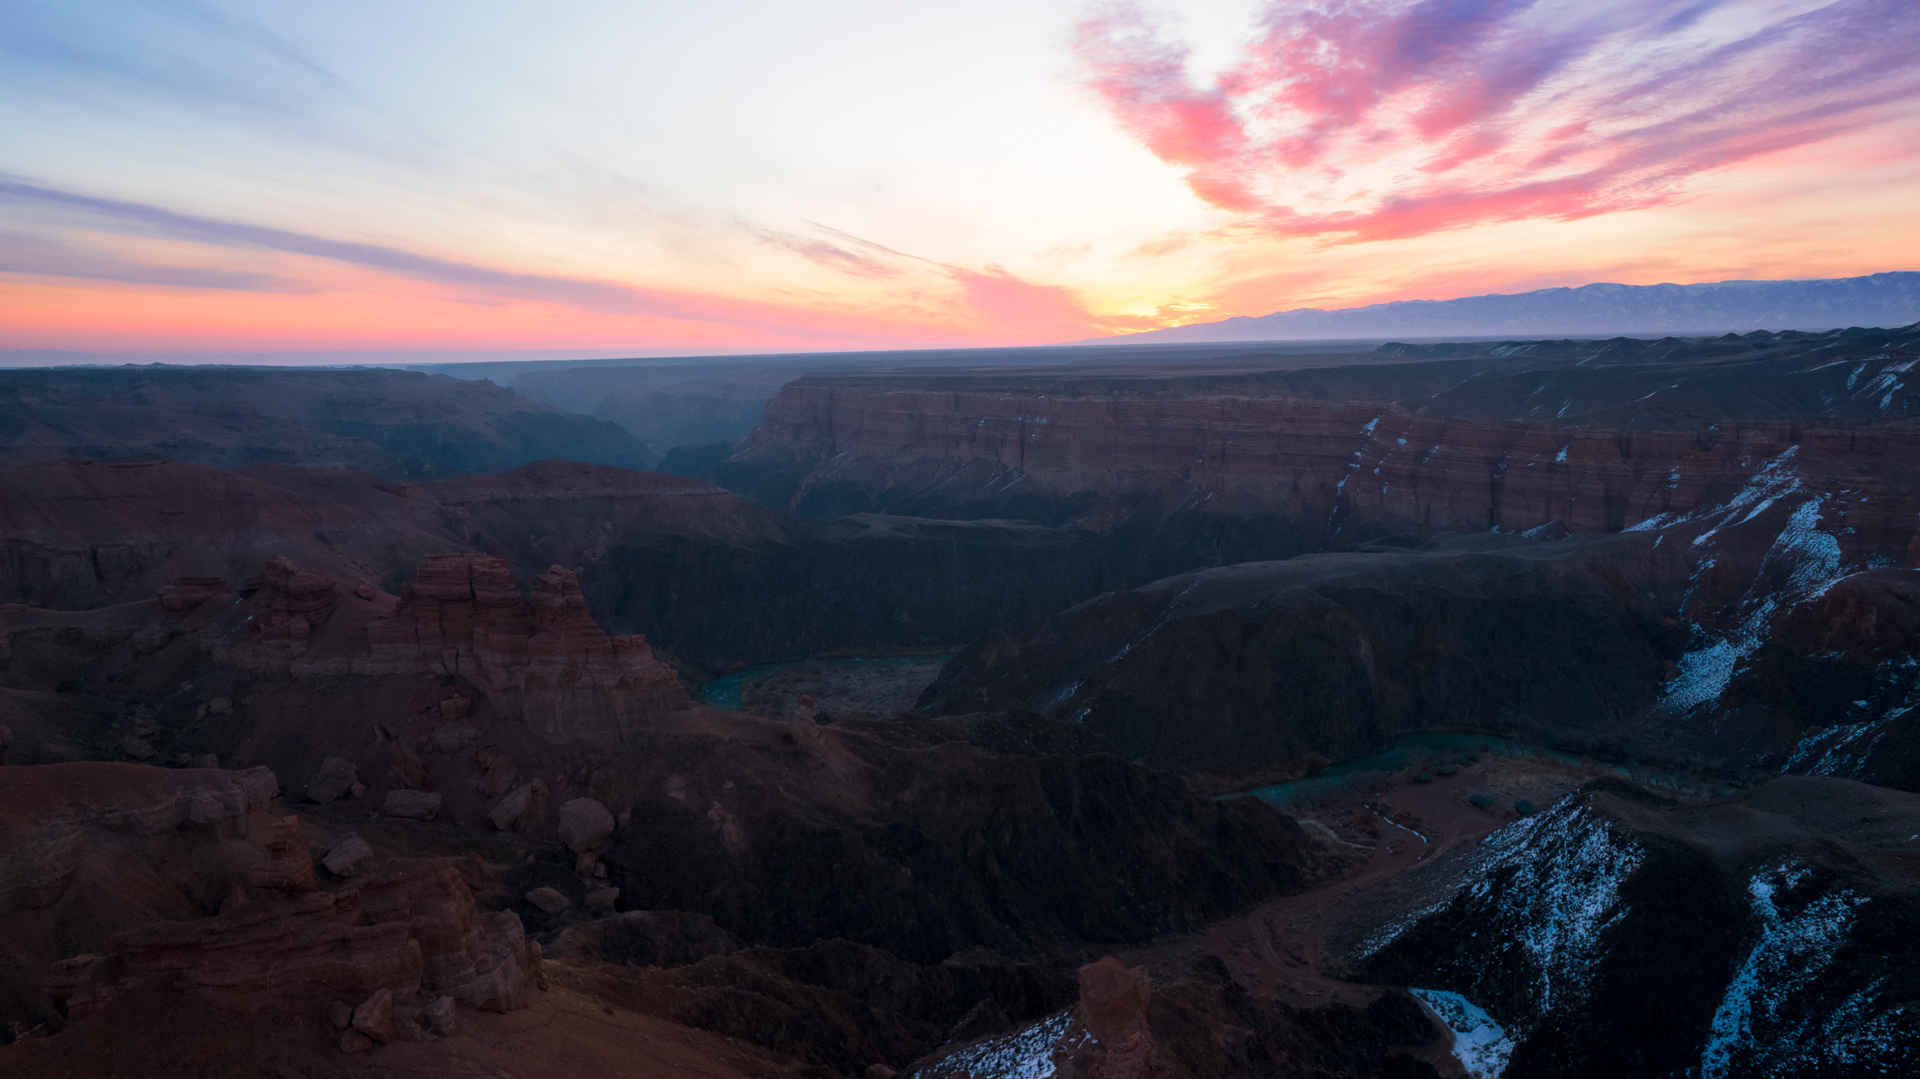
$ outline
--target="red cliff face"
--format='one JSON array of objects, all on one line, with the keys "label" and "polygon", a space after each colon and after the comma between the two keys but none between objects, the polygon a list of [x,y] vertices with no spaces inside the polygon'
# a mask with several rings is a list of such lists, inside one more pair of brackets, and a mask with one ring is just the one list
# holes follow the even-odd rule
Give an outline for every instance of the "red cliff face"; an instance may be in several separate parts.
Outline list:
[{"label": "red cliff face", "polygon": [[537,577],[531,599],[525,603],[505,561],[483,555],[451,554],[431,556],[420,564],[415,579],[402,588],[401,601],[392,618],[366,625],[368,656],[362,669],[369,674],[430,673],[463,676],[484,689],[499,709],[518,716],[545,739],[556,742],[577,739],[612,747],[627,741],[648,717],[686,705],[687,698],[673,670],[655,658],[643,635],[608,636],[591,618],[574,572],[556,565]]},{"label": "red cliff face", "polygon": [[1786,421],[1726,422],[1707,435],[1695,430],[1617,430],[1429,414],[1393,401],[1326,401],[1243,393],[1142,391],[1119,396],[994,390],[941,393],[869,379],[801,379],[784,387],[735,461],[784,458],[807,468],[792,485],[787,504],[804,512],[837,489],[859,488],[876,507],[942,500],[982,508],[1033,497],[1077,510],[1076,524],[1105,530],[1145,499],[1168,511],[1185,507],[1274,513],[1308,522],[1330,543],[1346,534],[1531,529],[1554,521],[1573,532],[1618,531],[1666,513],[1683,513],[1726,499],[1763,463],[1797,443],[1819,458],[1873,458],[1920,448],[1920,431],[1810,427]]},{"label": "red cliff face", "polygon": [[1303,529],[1310,548],[1399,532],[1523,531],[1554,522],[1572,532],[1613,531],[1726,501],[1767,461],[1798,445],[1803,469],[1842,469],[1873,498],[1895,493],[1876,460],[1920,450],[1919,399],[1904,384],[1920,359],[1920,331],[1872,331],[1892,338],[1780,335],[1766,340],[1556,343],[1544,351],[1494,349],[1481,358],[1310,370],[1106,368],[808,376],[781,387],[759,428],[714,475],[735,489],[816,517],[871,509],[957,517],[1019,516],[1106,530],[1141,512],[1279,516]]}]

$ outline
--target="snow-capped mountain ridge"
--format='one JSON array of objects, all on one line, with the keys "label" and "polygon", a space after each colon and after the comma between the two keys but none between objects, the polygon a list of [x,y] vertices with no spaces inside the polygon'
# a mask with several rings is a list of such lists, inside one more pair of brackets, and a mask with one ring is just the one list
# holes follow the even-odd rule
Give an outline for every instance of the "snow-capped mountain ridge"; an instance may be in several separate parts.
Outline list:
[{"label": "snow-capped mountain ridge", "polygon": [[1898,326],[1920,320],[1920,272],[1888,272],[1850,278],[1794,280],[1735,280],[1688,284],[1629,285],[1609,282],[1444,300],[1403,300],[1343,309],[1296,308],[1261,316],[1244,316],[1130,335],[1117,340],[1142,343],[1526,335],[1744,332],[1754,330],[1822,330],[1850,326]]}]

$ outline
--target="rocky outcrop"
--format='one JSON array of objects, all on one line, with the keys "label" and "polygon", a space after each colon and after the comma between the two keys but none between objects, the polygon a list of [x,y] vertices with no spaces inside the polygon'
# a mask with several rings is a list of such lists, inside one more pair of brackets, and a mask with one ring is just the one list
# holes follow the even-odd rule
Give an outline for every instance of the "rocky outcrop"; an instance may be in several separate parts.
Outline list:
[{"label": "rocky outcrop", "polygon": [[1143,940],[1161,933],[1190,931],[1261,896],[1297,891],[1333,868],[1291,820],[1251,799],[1219,803],[1195,795],[1177,777],[1111,756],[1002,755],[966,742],[997,716],[950,720],[841,718],[820,730],[818,757],[779,731],[760,765],[716,758],[696,741],[662,740],[652,752],[676,771],[664,787],[634,803],[631,820],[602,857],[628,908],[698,912],[742,939],[779,947],[838,935],[916,962],[935,963],[976,946],[1023,958],[1096,943]]},{"label": "rocky outcrop", "polygon": [[1661,622],[1677,606],[1686,578],[1685,563],[1654,550],[1651,537],[1586,537],[1550,543],[1486,535],[1424,551],[1394,550],[1313,556],[1205,570],[1098,598],[1012,635],[988,637],[957,654],[921,698],[920,708],[937,714],[1020,707],[1081,724],[1126,756],[1210,767],[1273,764],[1319,754],[1335,759],[1367,753],[1412,730],[1434,727],[1496,730],[1588,746],[1618,743],[1627,720],[1645,715],[1657,705],[1667,665],[1680,657],[1685,636]]},{"label": "rocky outcrop", "polygon": [[312,638],[333,612],[338,600],[336,582],[330,577],[304,569],[285,556],[269,559],[262,572],[244,583],[240,591],[248,600],[260,640],[273,650],[284,652],[290,660],[303,654]]},{"label": "rocky outcrop", "polygon": [[523,1006],[527,989],[524,932],[512,912],[481,913],[458,869],[444,864],[353,884],[342,890],[260,900],[215,917],[177,922],[157,922],[117,935],[98,973],[88,970],[67,1005],[71,1019],[82,1020],[119,994],[142,985],[163,985],[175,993],[210,989],[267,991],[295,984],[320,987],[360,999],[379,992],[445,994],[468,1006],[501,1011]]},{"label": "rocky outcrop", "polygon": [[1841,780],[1782,778],[1759,789],[1696,805],[1679,805],[1617,780],[1600,780],[1539,815],[1514,824],[1343,911],[1350,977],[1410,985],[1455,1029],[1455,1052],[1478,1074],[1569,1077],[1650,1074],[1800,1076],[1892,1073],[1920,1046],[1920,1024],[1913,1012],[1916,924],[1910,836],[1920,828],[1920,798]]},{"label": "rocky outcrop", "polygon": [[1158,1059],[1148,1022],[1150,979],[1145,969],[1129,969],[1110,957],[1082,967],[1078,972],[1080,999],[1074,1016],[1088,1036],[1083,1039],[1067,1035],[1056,1045],[1053,1054],[1056,1073],[1064,1079],[1169,1079],[1175,1073],[1171,1063]]},{"label": "rocky outcrop", "polygon": [[264,809],[278,788],[274,775],[264,767],[237,773],[208,770],[169,770],[134,764],[78,763],[49,765],[0,767],[0,912],[51,907],[67,889],[99,832],[141,841],[166,836],[188,826],[204,828],[214,835],[246,835],[248,817]]},{"label": "rocky outcrop", "polygon": [[370,623],[365,630],[370,656],[363,667],[368,674],[431,673],[464,677],[485,690],[498,708],[519,718],[543,737],[556,742],[577,739],[607,746],[620,745],[636,734],[650,717],[686,705],[687,697],[672,669],[655,659],[643,635],[608,636],[591,618],[574,572],[555,565],[537,578],[531,600],[525,603],[507,565],[500,559],[477,555],[439,555],[423,560],[413,581],[402,587],[401,602],[392,619]]}]

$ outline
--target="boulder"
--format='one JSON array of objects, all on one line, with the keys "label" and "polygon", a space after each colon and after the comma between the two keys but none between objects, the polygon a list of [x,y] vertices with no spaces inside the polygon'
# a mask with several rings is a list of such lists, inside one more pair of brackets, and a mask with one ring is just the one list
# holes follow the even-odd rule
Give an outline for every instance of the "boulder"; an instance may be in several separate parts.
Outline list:
[{"label": "boulder", "polygon": [[137,761],[145,761],[151,759],[156,755],[156,751],[152,745],[144,739],[136,735],[129,735],[120,744],[119,748],[122,755]]},{"label": "boulder", "polygon": [[308,781],[306,789],[306,798],[319,804],[326,804],[347,795],[358,780],[357,770],[351,762],[339,757],[327,757],[320,768]]},{"label": "boulder", "polygon": [[621,889],[614,887],[606,887],[589,891],[585,897],[585,907],[590,911],[598,910],[613,911]]},{"label": "boulder", "polygon": [[547,914],[557,914],[571,907],[571,902],[567,897],[552,887],[543,886],[526,893],[525,900]]},{"label": "boulder", "polygon": [[230,698],[220,697],[210,700],[207,704],[208,713],[212,715],[230,715],[234,709]]},{"label": "boulder", "polygon": [[388,1044],[394,1040],[393,991],[383,986],[355,1008],[352,1015],[352,1027],[379,1044]]},{"label": "boulder", "polygon": [[329,1019],[336,1030],[346,1030],[352,1025],[353,1007],[343,1001],[335,1000],[330,1004]]},{"label": "boulder", "polygon": [[443,799],[439,793],[402,789],[389,790],[381,811],[385,816],[432,821],[438,814]]},{"label": "boulder", "polygon": [[437,1037],[445,1037],[455,1032],[457,1028],[457,1016],[454,999],[448,995],[442,995],[429,1002],[421,1011],[421,1018],[427,1033]]},{"label": "boulder", "polygon": [[366,1035],[357,1029],[349,1028],[342,1035],[339,1042],[339,1046],[342,1052],[353,1053],[372,1049],[375,1043]]},{"label": "boulder", "polygon": [[614,819],[610,811],[599,801],[589,798],[577,798],[561,804],[558,831],[560,840],[578,854],[595,848],[610,835],[614,828]]},{"label": "boulder", "polygon": [[337,876],[353,876],[360,872],[374,853],[372,847],[362,838],[355,834],[350,833],[326,853],[321,861],[327,870]]},{"label": "boulder", "polygon": [[532,784],[527,784],[513,790],[503,797],[489,813],[489,820],[497,829],[508,830],[524,814],[531,802],[533,791]]},{"label": "boulder", "polygon": [[472,725],[462,722],[450,722],[436,728],[432,735],[435,746],[442,752],[455,753],[471,744],[477,736],[477,730]]}]

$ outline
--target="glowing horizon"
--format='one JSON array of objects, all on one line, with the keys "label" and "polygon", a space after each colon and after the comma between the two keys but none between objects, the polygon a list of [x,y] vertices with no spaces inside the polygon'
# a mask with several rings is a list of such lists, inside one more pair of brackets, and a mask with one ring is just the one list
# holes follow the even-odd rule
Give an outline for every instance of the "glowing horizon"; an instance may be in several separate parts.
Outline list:
[{"label": "glowing horizon", "polygon": [[1631,0],[1599,9],[1562,0],[1215,0],[1168,12],[1116,4],[984,2],[941,11],[855,0],[820,5],[588,3],[538,14],[515,4],[341,3],[318,11],[249,2],[30,2],[0,32],[0,80],[18,118],[0,131],[0,348],[144,353],[554,351],[612,354],[750,353],[1046,344],[1244,315],[1589,284],[1840,277],[1919,268],[1920,16],[1909,0]]}]

